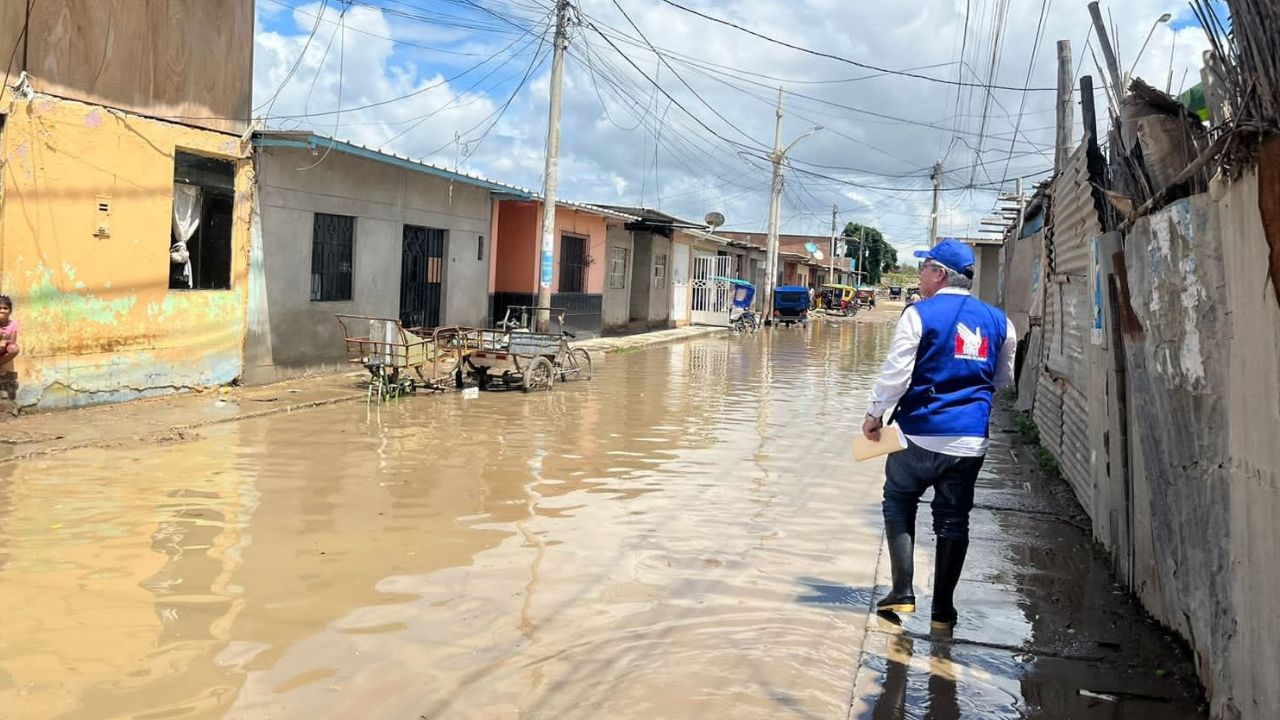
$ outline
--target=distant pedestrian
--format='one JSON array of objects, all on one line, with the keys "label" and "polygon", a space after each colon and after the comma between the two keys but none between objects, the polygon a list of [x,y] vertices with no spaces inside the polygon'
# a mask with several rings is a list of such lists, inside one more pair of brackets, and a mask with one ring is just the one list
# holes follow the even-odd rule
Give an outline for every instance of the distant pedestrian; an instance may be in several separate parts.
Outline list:
[{"label": "distant pedestrian", "polygon": [[914,612],[913,570],[916,513],[919,500],[927,489],[933,487],[932,515],[937,544],[931,618],[936,627],[951,628],[958,619],[953,597],[969,544],[968,518],[974,502],[974,487],[988,447],[988,427],[994,393],[1012,380],[1016,345],[1015,328],[1002,311],[970,296],[975,258],[970,247],[953,239],[946,239],[928,251],[915,253],[926,260],[921,271],[920,290],[925,298],[906,309],[899,320],[883,369],[872,391],[863,434],[878,441],[885,411],[897,404],[893,416],[909,447],[887,457],[883,511],[893,582],[891,592],[876,604],[879,611]]},{"label": "distant pedestrian", "polygon": [[14,359],[20,354],[19,341],[19,323],[13,315],[14,306],[11,298],[6,295],[0,295],[0,396],[8,399],[13,405],[13,410],[17,411],[16,396],[18,388],[17,375],[14,365]]}]

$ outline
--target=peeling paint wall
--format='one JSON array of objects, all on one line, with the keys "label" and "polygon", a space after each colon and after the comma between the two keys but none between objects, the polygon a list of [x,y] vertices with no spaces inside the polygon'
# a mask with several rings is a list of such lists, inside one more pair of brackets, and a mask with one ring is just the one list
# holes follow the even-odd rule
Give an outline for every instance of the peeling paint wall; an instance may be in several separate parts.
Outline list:
[{"label": "peeling paint wall", "polygon": [[[1089,374],[1077,379],[1087,391],[1084,445],[1089,456],[1073,459],[1064,439],[1071,421],[1064,395],[1052,392],[1066,381],[1053,375],[1052,361],[1039,375],[1034,413],[1047,447],[1053,449],[1068,476],[1088,471],[1091,488],[1075,488],[1094,525],[1094,532],[1146,609],[1190,644],[1216,720],[1269,720],[1280,716],[1280,536],[1280,310],[1268,279],[1269,248],[1259,208],[1266,191],[1253,171],[1230,185],[1216,180],[1208,193],[1184,199],[1137,221],[1122,241],[1115,233],[1098,237],[1091,245],[1087,291],[1078,298],[1088,322],[1087,332],[1046,337],[1053,344],[1049,359],[1084,356]],[[1047,328],[1065,312],[1066,297],[1049,285],[1045,315]]]},{"label": "peeling paint wall", "polygon": [[[252,171],[236,136],[152,120],[95,106],[39,94],[3,103],[9,109],[3,136],[4,205],[0,217],[0,288],[15,298],[15,314],[22,325],[22,355],[17,359],[21,404],[28,409],[55,409],[118,401],[231,382],[241,374],[252,183]],[[233,216],[231,290],[171,291],[168,287],[175,149],[238,162]],[[110,232],[97,233],[104,220]]]},{"label": "peeling paint wall", "polygon": [[1237,617],[1230,588],[1233,572],[1230,546],[1233,540],[1227,394],[1231,383],[1228,360],[1234,349],[1222,256],[1224,243],[1214,201],[1205,194],[1178,202],[1138,222],[1124,240],[1130,302],[1139,324],[1124,335],[1131,401],[1140,420],[1134,433],[1141,446],[1146,472],[1133,480],[1148,503],[1133,508],[1141,524],[1149,528],[1155,578],[1135,578],[1148,589],[1145,596],[1154,613],[1188,640],[1195,653],[1202,680],[1219,705],[1230,682],[1227,671],[1227,645],[1236,631]]}]

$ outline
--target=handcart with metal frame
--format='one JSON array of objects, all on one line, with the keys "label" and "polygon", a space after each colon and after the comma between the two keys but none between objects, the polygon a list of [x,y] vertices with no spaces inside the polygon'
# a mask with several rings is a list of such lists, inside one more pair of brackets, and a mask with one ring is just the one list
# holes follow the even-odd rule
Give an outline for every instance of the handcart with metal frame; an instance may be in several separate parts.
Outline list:
[{"label": "handcart with metal frame", "polygon": [[[526,392],[550,390],[556,381],[575,379],[590,380],[592,373],[592,362],[588,352],[581,348],[570,348],[568,341],[575,336],[563,329],[565,311],[560,308],[513,306],[508,308],[504,317],[496,329],[480,331],[477,349],[467,354],[463,362],[464,374],[484,391],[498,386],[506,389],[519,388]],[[555,332],[534,332],[540,318]]]},{"label": "handcart with metal frame", "polygon": [[384,399],[412,393],[420,389],[440,391],[462,384],[463,358],[480,347],[482,330],[457,326],[433,328],[406,328],[397,319],[338,314],[334,315],[343,332],[348,362],[362,366],[370,373],[369,396]]}]

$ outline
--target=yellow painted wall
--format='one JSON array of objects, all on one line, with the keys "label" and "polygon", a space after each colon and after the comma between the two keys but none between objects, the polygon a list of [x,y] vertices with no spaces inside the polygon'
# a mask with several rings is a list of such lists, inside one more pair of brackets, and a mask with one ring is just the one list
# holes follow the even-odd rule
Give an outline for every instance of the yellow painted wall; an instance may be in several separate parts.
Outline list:
[{"label": "yellow painted wall", "polygon": [[[0,208],[0,291],[13,296],[20,325],[22,354],[17,360],[21,405],[46,409],[110,402],[228,382],[241,375],[253,183],[251,166],[236,136],[147,119],[96,106],[36,94],[29,99],[4,97],[0,109],[8,113],[3,131],[3,199]],[[232,289],[223,291],[170,291],[168,285],[174,149],[239,161],[233,228]],[[97,236],[99,198],[110,199],[109,236]]]}]

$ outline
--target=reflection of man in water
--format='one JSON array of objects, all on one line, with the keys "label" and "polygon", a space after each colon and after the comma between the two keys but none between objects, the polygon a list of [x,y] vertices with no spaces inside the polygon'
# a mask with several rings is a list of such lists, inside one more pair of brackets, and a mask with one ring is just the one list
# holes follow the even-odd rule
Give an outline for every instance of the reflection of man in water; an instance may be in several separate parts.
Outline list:
[{"label": "reflection of man in water", "polygon": [[932,514],[937,546],[932,612],[933,624],[950,628],[958,619],[952,598],[968,548],[968,517],[973,505],[975,483],[988,447],[988,426],[994,392],[1012,380],[1016,345],[1015,330],[1002,311],[970,296],[975,258],[970,247],[950,238],[917,255],[926,259],[921,272],[921,292],[926,298],[903,311],[881,374],[873,390],[863,432],[869,438],[878,441],[883,414],[896,403],[895,417],[908,443],[908,449],[888,456],[883,509],[893,580],[892,591],[876,605],[880,611],[914,612],[913,560],[917,503],[926,490],[933,487]]}]

